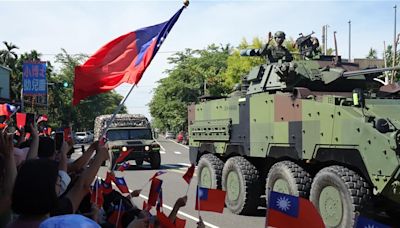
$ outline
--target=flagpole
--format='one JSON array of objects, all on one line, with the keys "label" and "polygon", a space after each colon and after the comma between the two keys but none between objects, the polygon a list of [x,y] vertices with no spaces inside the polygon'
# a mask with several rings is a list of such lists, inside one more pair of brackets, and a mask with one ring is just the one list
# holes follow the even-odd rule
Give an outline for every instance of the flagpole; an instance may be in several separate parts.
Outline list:
[{"label": "flagpole", "polygon": [[129,91],[121,101],[119,105],[117,107],[109,120],[110,121],[107,121],[106,127],[104,129],[99,139],[99,140],[103,138],[108,129],[115,118],[117,113],[119,113],[119,112],[124,104],[126,100],[129,96],[133,89],[136,85],[137,84],[133,84]]},{"label": "flagpole", "polygon": [[96,193],[94,194],[96,194],[96,198],[95,203],[97,207],[98,204],[98,188],[97,184],[99,180],[98,178],[100,177],[97,177],[95,182],[94,185]]},{"label": "flagpole", "polygon": [[122,205],[122,199],[120,199],[120,201],[118,211],[116,225],[116,227],[118,227],[120,214]]},{"label": "flagpole", "polygon": [[198,208],[197,207],[198,211],[198,216],[200,219],[201,214],[200,216],[200,204],[199,189],[199,185],[197,185],[197,192],[196,197]]},{"label": "flagpole", "polygon": [[186,194],[185,195],[187,196],[191,182],[191,179],[187,187]]},{"label": "flagpole", "polygon": [[[128,92],[117,107],[109,120],[107,121],[106,126],[100,136],[98,140],[101,141],[99,140],[103,139],[108,129],[115,118],[117,114],[121,109],[127,99],[131,93],[133,89],[136,85],[137,84],[133,84],[129,91]],[[109,170],[114,170],[114,167],[115,169],[117,163],[115,163],[113,167],[110,166],[111,169]],[[111,159],[112,159],[111,155],[110,158]]]}]

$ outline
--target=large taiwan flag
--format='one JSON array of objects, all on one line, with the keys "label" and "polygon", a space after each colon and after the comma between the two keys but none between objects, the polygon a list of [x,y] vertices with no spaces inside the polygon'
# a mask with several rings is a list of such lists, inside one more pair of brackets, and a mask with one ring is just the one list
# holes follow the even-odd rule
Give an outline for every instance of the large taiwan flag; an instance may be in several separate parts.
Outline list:
[{"label": "large taiwan flag", "polygon": [[139,82],[143,74],[177,20],[185,7],[185,5],[173,15],[171,19],[165,22],[133,31],[119,37],[111,41],[101,48],[82,65],[75,68],[74,88],[73,101],[73,105],[77,105],[82,100],[90,96],[109,91],[123,83],[136,84]]}]

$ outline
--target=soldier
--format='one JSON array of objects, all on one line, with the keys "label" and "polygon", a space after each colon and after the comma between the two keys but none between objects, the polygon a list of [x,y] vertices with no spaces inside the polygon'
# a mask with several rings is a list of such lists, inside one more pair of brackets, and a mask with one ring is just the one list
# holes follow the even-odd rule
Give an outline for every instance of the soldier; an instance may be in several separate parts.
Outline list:
[{"label": "soldier", "polygon": [[278,62],[278,60],[283,60],[281,61],[289,62],[293,60],[293,58],[290,52],[284,47],[282,45],[285,39],[285,33],[281,31],[277,31],[275,34],[274,38],[276,43],[276,46],[271,46],[270,43],[273,39],[271,33],[269,33],[268,43],[264,45],[261,49],[257,49],[243,50],[240,55],[247,56],[266,56],[269,60],[270,63]]},{"label": "soldier", "polygon": [[281,59],[284,61],[289,62],[293,60],[293,58],[290,52],[284,47],[282,45],[285,39],[285,33],[281,31],[277,31],[275,34],[274,38],[276,43],[276,46],[270,46],[269,44],[272,39],[271,35],[269,33],[269,40],[267,44],[261,49],[261,51],[260,55],[265,56],[267,56],[270,61],[270,63],[277,62]]}]

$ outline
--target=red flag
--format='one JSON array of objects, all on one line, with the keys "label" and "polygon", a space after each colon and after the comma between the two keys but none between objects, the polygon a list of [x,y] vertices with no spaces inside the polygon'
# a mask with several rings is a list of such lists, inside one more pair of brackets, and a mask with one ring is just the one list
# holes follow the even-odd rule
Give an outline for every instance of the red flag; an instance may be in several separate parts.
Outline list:
[{"label": "red flag", "polygon": [[7,107],[7,104],[0,104],[0,116],[5,116],[7,120],[9,118],[10,114]]},{"label": "red flag", "polygon": [[276,192],[271,192],[269,197],[267,213],[267,226],[282,227],[301,227],[320,228],[324,228],[325,226],[322,219],[320,215],[316,209],[311,202],[303,198],[285,194]]},{"label": "red flag", "polygon": [[148,211],[150,211],[152,207],[151,205],[147,204],[146,200],[145,202],[144,200],[143,203],[142,209]]},{"label": "red flag", "polygon": [[96,180],[92,189],[91,195],[91,199],[90,202],[96,204],[98,208],[101,208],[104,202],[103,194],[101,185],[99,181],[97,180]]},{"label": "red flag", "polygon": [[126,157],[130,154],[131,151],[133,151],[133,149],[131,149],[127,151],[122,151],[119,155],[119,156],[116,161],[116,164],[124,161]]},{"label": "red flag", "polygon": [[175,226],[163,212],[159,211],[157,211],[157,217],[160,224],[162,228],[175,228]]},{"label": "red flag", "polygon": [[113,210],[111,214],[108,218],[108,222],[115,225],[116,228],[123,228],[123,227],[121,223],[121,219],[124,213],[125,213],[125,209],[123,205],[121,204],[119,205],[115,205],[113,206]]},{"label": "red flag", "polygon": [[156,206],[156,210],[159,211],[161,211],[163,206],[163,198],[162,189],[161,189],[158,196],[158,201]]},{"label": "red flag", "polygon": [[112,183],[111,182],[116,179],[115,178],[111,173],[107,172],[106,179],[103,181],[101,186],[103,193],[107,194],[111,193],[113,189],[112,187]]},{"label": "red flag", "polygon": [[129,190],[126,182],[124,178],[122,177],[115,177],[114,182],[118,188],[121,192],[122,193],[129,193]]},{"label": "red flag", "polygon": [[178,218],[177,216],[175,219],[175,223],[174,223],[176,228],[184,228],[186,224],[186,220]]},{"label": "red flag", "polygon": [[46,122],[48,121],[48,119],[47,115],[44,114],[42,115],[38,118],[37,123],[39,123],[43,121]]},{"label": "red flag", "polygon": [[198,188],[196,201],[195,210],[212,211],[221,213],[223,212],[225,200],[226,192],[221,190],[215,189],[210,189],[199,187]]},{"label": "red flag", "polygon": [[194,174],[195,169],[195,165],[193,163],[188,169],[186,173],[183,175],[183,179],[189,184]]},{"label": "red flag", "polygon": [[21,128],[24,127],[26,123],[26,113],[16,113],[16,118],[17,126],[19,129],[23,129]]},{"label": "red flag", "polygon": [[119,171],[123,172],[124,170],[129,168],[130,166],[129,162],[125,162],[118,168],[118,172]]},{"label": "red flag", "polygon": [[166,37],[179,17],[184,8],[183,6],[171,19],[163,23],[143,28],[123,35],[113,40],[102,47],[81,66],[77,66],[75,69],[73,105],[77,105],[82,100],[90,96],[109,91],[115,88],[125,82],[131,84],[137,84],[140,80],[144,72],[150,63],[160,47],[163,41]]},{"label": "red flag", "polygon": [[69,141],[72,139],[71,134],[71,128],[67,127],[68,128],[64,128],[64,141],[68,142]]},{"label": "red flag", "polygon": [[148,204],[152,206],[155,206],[160,192],[161,190],[162,183],[163,181],[159,179],[155,178],[152,181],[150,190],[148,200]]},{"label": "red flag", "polygon": [[149,180],[150,181],[157,177],[158,176],[159,176],[166,173],[166,171],[159,171],[155,173]]}]

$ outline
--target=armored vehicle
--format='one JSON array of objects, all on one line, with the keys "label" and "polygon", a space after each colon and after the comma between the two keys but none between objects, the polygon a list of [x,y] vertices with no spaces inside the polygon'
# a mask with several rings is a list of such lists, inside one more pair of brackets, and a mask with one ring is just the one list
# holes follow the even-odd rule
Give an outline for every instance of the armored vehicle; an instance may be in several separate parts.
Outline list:
[{"label": "armored vehicle", "polygon": [[[198,104],[188,106],[190,161],[197,164],[199,185],[211,188],[221,188],[227,191],[225,203],[229,210],[237,214],[253,214],[270,190],[307,198],[312,202],[321,215],[326,227],[352,227],[357,214],[381,214],[385,218],[400,214],[400,87],[397,83],[385,85],[380,84],[376,79],[382,72],[400,69],[399,67],[376,69],[359,69],[357,64],[341,61],[340,56],[324,56],[309,50],[305,45],[310,43],[311,35],[297,40],[300,52],[300,59],[289,62],[280,61],[273,63],[267,63],[254,67],[243,79],[240,90],[225,97],[202,97]],[[252,55],[258,51],[243,51],[244,55]]]},{"label": "armored vehicle", "polygon": [[[142,165],[144,161],[149,162],[153,169],[158,169],[161,163],[160,148],[159,144],[155,141],[153,132],[149,121],[145,116],[138,114],[117,114],[114,120],[105,134],[106,140],[107,140],[112,157],[111,167],[116,167],[116,160],[122,151],[130,151],[129,155],[124,160],[135,160],[137,165]],[[94,133],[96,139],[100,138],[107,123],[110,119],[112,115],[102,115],[97,117],[95,121]]]}]

